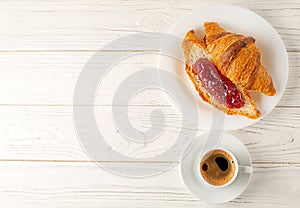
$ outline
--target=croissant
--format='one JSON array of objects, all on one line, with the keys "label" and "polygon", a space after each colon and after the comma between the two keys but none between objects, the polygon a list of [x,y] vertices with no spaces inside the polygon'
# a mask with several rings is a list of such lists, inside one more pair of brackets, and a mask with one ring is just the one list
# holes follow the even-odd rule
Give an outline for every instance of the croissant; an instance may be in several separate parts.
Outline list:
[{"label": "croissant", "polygon": [[193,30],[189,31],[186,35],[182,45],[185,57],[186,71],[188,75],[202,99],[212,105],[216,108],[223,111],[227,114],[235,114],[245,116],[253,119],[260,116],[260,112],[256,107],[251,95],[248,90],[254,90],[269,95],[274,95],[276,92],[271,77],[260,62],[260,54],[256,46],[254,38],[228,32],[222,28],[215,22],[207,22],[204,24],[205,32],[205,36],[203,40],[198,39],[198,38]]},{"label": "croissant", "polygon": [[222,28],[215,22],[204,22],[205,36],[205,42],[207,46],[208,51],[211,55],[214,61],[214,63],[221,72],[224,75],[237,84],[244,88],[248,90],[252,90],[263,93],[266,95],[271,96],[275,95],[276,90],[273,84],[272,79],[260,61],[260,53],[256,46],[254,38],[228,32]]},{"label": "croissant", "polygon": [[205,43],[201,40],[198,39],[193,30],[192,30],[187,33],[183,42],[182,43],[182,47],[184,51],[185,59],[185,69],[189,77],[190,78],[203,101],[207,102],[216,108],[225,112],[225,113],[230,115],[235,114],[245,116],[254,119],[260,116],[260,111],[256,107],[256,105],[253,100],[250,93],[246,90],[231,82],[226,76],[222,75],[220,71],[213,65],[213,60],[206,47]]}]

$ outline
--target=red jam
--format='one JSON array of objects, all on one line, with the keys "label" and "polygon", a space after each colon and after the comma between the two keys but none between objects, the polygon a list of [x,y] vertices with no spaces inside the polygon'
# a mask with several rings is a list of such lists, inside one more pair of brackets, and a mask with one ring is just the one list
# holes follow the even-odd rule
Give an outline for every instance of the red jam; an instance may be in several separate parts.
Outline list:
[{"label": "red jam", "polygon": [[205,58],[200,58],[194,63],[193,68],[193,74],[197,75],[203,86],[212,98],[224,105],[228,108],[241,108],[245,103],[243,97],[241,93],[233,83],[216,68],[214,64]]}]

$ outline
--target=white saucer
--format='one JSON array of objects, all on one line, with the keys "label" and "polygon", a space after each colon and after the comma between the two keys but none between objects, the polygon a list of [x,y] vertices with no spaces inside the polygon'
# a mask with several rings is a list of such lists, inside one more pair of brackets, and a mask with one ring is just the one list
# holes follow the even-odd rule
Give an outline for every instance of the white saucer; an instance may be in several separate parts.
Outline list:
[{"label": "white saucer", "polygon": [[[180,168],[181,168],[181,176],[184,183],[191,193],[198,198],[204,201],[212,203],[222,203],[230,201],[234,199],[244,192],[248,185],[250,181],[252,175],[244,173],[239,173],[235,181],[231,184],[225,187],[211,187],[204,183],[201,179],[199,174],[198,165],[199,158],[201,154],[202,146],[208,135],[203,133],[197,140],[193,145],[193,146],[182,160]],[[240,140],[231,135],[224,132],[221,137],[220,142],[216,148],[220,148],[225,149],[229,151],[235,155],[240,165],[248,166],[252,166],[251,158],[247,149]]]},{"label": "white saucer", "polygon": [[[202,100],[199,96],[193,85],[186,74],[184,68],[185,68],[183,52],[181,47],[181,43],[185,35],[189,30],[194,29],[201,39],[204,35],[204,22],[209,21],[213,21],[217,22],[225,29],[232,32],[254,37],[261,54],[261,60],[263,64],[272,77],[274,85],[277,91],[276,96],[266,96],[260,93],[251,92],[258,108],[261,112],[261,116],[257,119],[251,119],[236,115],[225,115],[225,119],[224,130],[232,130],[244,128],[255,123],[268,114],[275,106],[279,101],[283,93],[287,83],[288,77],[288,58],[286,50],[282,40],[276,31],[267,21],[257,14],[245,8],[234,5],[211,5],[192,12],[179,19],[170,30],[161,48],[162,54],[171,54],[177,58],[172,58],[165,55],[159,56],[158,64],[159,68],[165,70],[174,74],[178,77],[188,86],[189,90],[197,100],[197,109],[199,113],[199,129],[210,129],[213,113],[211,106]],[[186,99],[185,102],[192,102]]]}]

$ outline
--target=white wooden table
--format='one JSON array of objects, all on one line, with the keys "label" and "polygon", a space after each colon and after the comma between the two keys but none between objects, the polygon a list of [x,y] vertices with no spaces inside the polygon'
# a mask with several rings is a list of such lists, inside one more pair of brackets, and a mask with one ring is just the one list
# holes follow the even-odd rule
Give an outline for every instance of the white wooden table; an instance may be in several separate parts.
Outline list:
[{"label": "white wooden table", "polygon": [[[115,1],[97,0],[28,0],[20,1],[1,0],[0,5],[0,58],[1,62],[0,81],[0,207],[138,207],[219,207],[220,205],[207,204],[193,197],[186,189],[181,181],[178,166],[158,176],[138,179],[116,176],[100,168],[88,157],[77,139],[73,121],[73,97],[76,81],[84,65],[97,50],[106,44],[120,37],[137,32],[166,32],[178,18],[193,10],[201,7],[211,1],[177,0],[156,1],[120,0]],[[253,10],[273,25],[285,43],[289,57],[289,79],[287,88],[280,102],[270,114],[256,124],[241,130],[229,132],[239,138],[247,147],[252,157],[255,170],[251,183],[245,192],[235,200],[222,205],[226,207],[299,207],[300,201],[300,71],[300,0],[244,1],[219,0],[214,3],[233,3]],[[149,111],[157,106],[165,109],[168,117],[174,120],[170,128],[176,129],[179,118],[168,103],[164,103],[157,91],[150,90],[139,94],[130,106],[132,123],[138,128],[145,129],[149,127]],[[119,134],[108,121],[107,133],[116,149],[130,156],[147,156],[156,154],[158,150],[153,147],[118,143]],[[97,100],[95,108],[100,113],[102,121],[110,118],[111,101],[110,97],[117,81],[123,79],[123,74],[109,75],[101,90],[107,98]],[[147,66],[155,66],[157,56],[153,54],[144,54],[136,58],[129,58],[114,67],[120,71],[128,71]],[[113,48],[105,53],[119,53],[118,48]],[[114,165],[126,165],[114,161]]]}]

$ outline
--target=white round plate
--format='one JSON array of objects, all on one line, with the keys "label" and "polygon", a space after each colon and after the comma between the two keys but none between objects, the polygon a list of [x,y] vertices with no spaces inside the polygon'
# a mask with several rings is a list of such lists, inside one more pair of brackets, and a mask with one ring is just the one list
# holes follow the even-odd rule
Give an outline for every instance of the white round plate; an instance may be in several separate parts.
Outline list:
[{"label": "white round plate", "polygon": [[[191,92],[197,99],[197,108],[199,111],[199,128],[204,129],[210,128],[213,114],[212,107],[208,104],[202,101],[194,87],[185,72],[184,58],[181,43],[185,35],[189,30],[194,29],[199,37],[203,38],[204,34],[203,24],[207,21],[215,21],[228,31],[254,37],[257,45],[261,53],[261,61],[267,70],[271,75],[277,92],[275,96],[266,96],[260,93],[255,92],[251,92],[259,110],[261,111],[261,116],[257,119],[249,119],[245,117],[236,115],[230,116],[226,114],[224,130],[233,130],[243,128],[257,122],[271,111],[279,101],[283,93],[287,83],[288,75],[288,57],[283,42],[273,27],[264,19],[255,13],[247,9],[233,5],[212,5],[190,13],[178,20],[169,32],[171,36],[167,36],[161,48],[162,54],[167,54],[172,50],[172,54],[176,54],[176,59],[163,55],[159,55],[159,68],[175,74],[187,85]],[[174,36],[179,37],[174,40]],[[190,102],[188,99],[186,102]]]},{"label": "white round plate", "polygon": [[[180,168],[182,180],[191,193],[198,198],[204,201],[212,203],[222,203],[230,201],[234,199],[240,195],[247,187],[251,179],[252,174],[243,173],[239,173],[236,179],[230,185],[223,187],[216,187],[208,186],[200,177],[198,166],[199,168],[198,162],[201,155],[202,146],[208,134],[202,134],[197,140],[193,146],[182,160]],[[238,161],[238,164],[246,166],[252,166],[251,158],[247,149],[240,140],[231,135],[224,132],[221,137],[219,145],[215,148],[221,148],[227,150],[233,154],[234,154]]]}]

